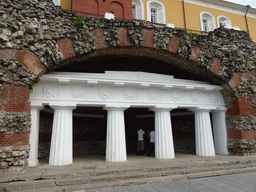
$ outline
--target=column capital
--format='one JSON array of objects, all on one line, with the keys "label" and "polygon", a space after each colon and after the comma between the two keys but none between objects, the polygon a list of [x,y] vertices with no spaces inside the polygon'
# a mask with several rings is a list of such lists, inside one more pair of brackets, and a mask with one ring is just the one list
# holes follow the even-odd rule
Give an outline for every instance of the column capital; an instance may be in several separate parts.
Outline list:
[{"label": "column capital", "polygon": [[149,109],[152,111],[170,111],[177,108],[177,106],[162,105],[157,105],[159,106],[155,106]]},{"label": "column capital", "polygon": [[68,104],[49,104],[49,106],[53,109],[68,109],[72,110],[76,109],[77,105],[76,104],[72,104],[66,103]]},{"label": "column capital", "polygon": [[190,108],[189,111],[198,112],[209,112],[213,110],[214,109],[204,108]]},{"label": "column capital", "polygon": [[115,110],[119,111],[123,111],[130,107],[130,105],[115,104],[107,104],[103,109],[108,111]]},{"label": "column capital", "polygon": [[223,108],[225,107],[221,108],[218,108],[211,111],[212,113],[221,112],[226,112],[227,110],[227,108]]},{"label": "column capital", "polygon": [[40,110],[44,108],[45,107],[41,104],[43,103],[31,103],[31,106],[30,104],[31,109],[40,109]]}]

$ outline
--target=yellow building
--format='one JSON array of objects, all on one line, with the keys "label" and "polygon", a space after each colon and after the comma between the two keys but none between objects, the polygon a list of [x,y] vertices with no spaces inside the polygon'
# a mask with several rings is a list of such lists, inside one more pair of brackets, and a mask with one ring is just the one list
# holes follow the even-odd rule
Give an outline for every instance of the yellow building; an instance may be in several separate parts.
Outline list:
[{"label": "yellow building", "polygon": [[[256,9],[250,7],[237,4],[221,0],[132,0],[133,16],[134,19],[137,19],[149,21],[157,23],[168,24],[168,26],[188,29],[200,31],[211,31],[218,28],[222,25],[228,28],[234,28],[234,29],[247,31],[256,43]],[[55,4],[60,6],[64,9],[72,9],[71,3],[75,4],[75,0],[55,0]],[[99,1],[97,0],[90,0],[87,2],[94,1]]]}]

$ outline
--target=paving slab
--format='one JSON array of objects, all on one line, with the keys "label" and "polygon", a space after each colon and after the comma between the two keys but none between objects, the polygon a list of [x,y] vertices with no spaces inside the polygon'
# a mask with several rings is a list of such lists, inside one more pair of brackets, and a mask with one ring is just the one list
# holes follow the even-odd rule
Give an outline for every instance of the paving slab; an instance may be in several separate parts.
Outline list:
[{"label": "paving slab", "polygon": [[141,184],[143,185],[139,185],[142,189],[143,191],[148,192],[156,192],[157,190],[150,184]]},{"label": "paving slab", "polygon": [[121,187],[115,187],[113,188],[115,192],[130,192],[128,188],[125,186]]},{"label": "paving slab", "polygon": [[187,190],[178,183],[174,182],[176,181],[172,181],[170,182],[166,182],[162,184],[165,185],[170,188],[175,192],[187,192]]},{"label": "paving slab", "polygon": [[191,179],[193,180],[188,180],[185,182],[189,185],[190,185],[200,191],[205,192],[213,192],[213,189],[210,189],[209,187],[202,185],[202,182],[199,182],[202,180],[198,179]]},{"label": "paving slab", "polygon": [[175,183],[180,185],[181,186],[186,190],[190,192],[198,192],[200,191],[190,185],[190,184],[186,182],[189,180],[183,180],[181,181],[174,181]]},{"label": "paving slab", "polygon": [[[229,191],[236,192],[240,192],[243,190],[237,186],[236,187],[237,183],[232,182],[226,178],[222,176],[219,177],[209,178],[205,179],[208,181],[214,180],[213,181],[217,182],[215,183],[220,183],[227,187]],[[197,180],[194,181],[197,182]]]},{"label": "paving slab", "polygon": [[[100,189],[100,192],[115,192],[113,188],[102,188],[104,189]],[[138,190],[138,192],[139,192],[139,191]]]},{"label": "paving slab", "polygon": [[169,187],[165,185],[164,185],[161,183],[155,183],[151,185],[159,191],[162,192],[176,192],[172,190],[171,187]]},{"label": "paving slab", "polygon": [[139,185],[129,185],[131,186],[126,186],[129,191],[134,192],[144,192]]}]

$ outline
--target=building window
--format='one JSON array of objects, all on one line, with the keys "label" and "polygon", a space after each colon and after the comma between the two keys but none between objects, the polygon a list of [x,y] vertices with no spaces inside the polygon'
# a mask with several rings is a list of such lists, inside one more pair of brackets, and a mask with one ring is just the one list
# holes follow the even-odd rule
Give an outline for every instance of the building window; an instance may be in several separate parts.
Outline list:
[{"label": "building window", "polygon": [[201,26],[201,30],[207,32],[212,31],[216,28],[215,19],[213,15],[207,12],[203,12],[200,14]]},{"label": "building window", "polygon": [[144,5],[142,0],[132,0],[132,13],[133,19],[145,20],[144,19]]},{"label": "building window", "polygon": [[208,20],[207,19],[203,19],[203,31],[207,31],[205,32],[209,31],[208,22]]},{"label": "building window", "polygon": [[219,27],[223,26],[232,27],[232,24],[229,18],[225,16],[221,16],[223,15],[219,16],[218,16],[217,20],[218,26]]},{"label": "building window", "polygon": [[156,0],[149,0],[147,3],[147,21],[151,21],[152,22],[165,24],[166,23],[165,14],[165,9],[164,5],[160,2]]},{"label": "building window", "polygon": [[151,8],[151,22],[156,23],[157,23],[157,9],[153,8]]},{"label": "building window", "polygon": [[132,18],[135,19],[136,19],[136,5],[132,5]]}]

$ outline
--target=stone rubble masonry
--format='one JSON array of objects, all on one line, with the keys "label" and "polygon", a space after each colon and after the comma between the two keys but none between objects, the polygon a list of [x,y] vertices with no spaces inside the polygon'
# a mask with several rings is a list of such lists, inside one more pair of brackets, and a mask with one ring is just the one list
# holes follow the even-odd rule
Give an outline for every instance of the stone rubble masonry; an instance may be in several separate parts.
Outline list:
[{"label": "stone rubble masonry", "polygon": [[29,51],[25,50],[7,49],[3,49],[5,50],[0,50],[0,59],[6,58],[4,59],[10,59],[19,61],[33,73],[37,76],[39,77],[46,72],[46,70],[45,66],[43,66],[35,55]]},{"label": "stone rubble masonry", "polygon": [[[62,10],[55,6],[51,0],[34,1],[34,0],[19,1],[2,0],[0,7],[0,107],[1,115],[0,119],[1,129],[1,149],[8,144],[10,148],[20,144],[27,146],[28,142],[25,138],[15,141],[19,134],[24,135],[29,134],[30,124],[30,109],[29,96],[34,86],[43,74],[61,65],[68,64],[98,56],[119,54],[128,56],[139,55],[161,60],[181,69],[185,69],[196,75],[203,76],[211,83],[222,85],[230,94],[224,94],[227,109],[227,125],[229,132],[230,146],[230,150],[237,154],[254,154],[256,147],[252,135],[255,135],[256,97],[256,84],[255,80],[256,68],[256,45],[246,32],[220,28],[213,31],[206,35],[188,34],[185,30],[167,27],[151,23],[138,21],[114,20],[108,20],[100,18],[83,18],[84,26],[78,29],[73,22],[76,15]],[[6,165],[7,159],[0,157],[0,162]],[[7,163],[7,165],[19,165],[19,163]],[[13,142],[9,141],[5,138],[14,138]],[[10,117],[6,117],[7,112]],[[249,148],[244,148],[246,144]]]},{"label": "stone rubble masonry", "polygon": [[4,82],[6,83],[24,87],[28,87],[30,89],[34,84],[37,79],[36,75],[34,74],[22,64],[18,61],[13,60],[1,59],[0,60],[0,82]]},{"label": "stone rubble masonry", "polygon": [[14,170],[19,170],[23,168],[21,167],[27,165],[28,162],[27,159],[29,155],[29,145],[23,145],[21,146],[4,146],[0,148],[0,168],[2,169],[7,168],[11,166],[15,166],[17,168],[11,168]]}]

